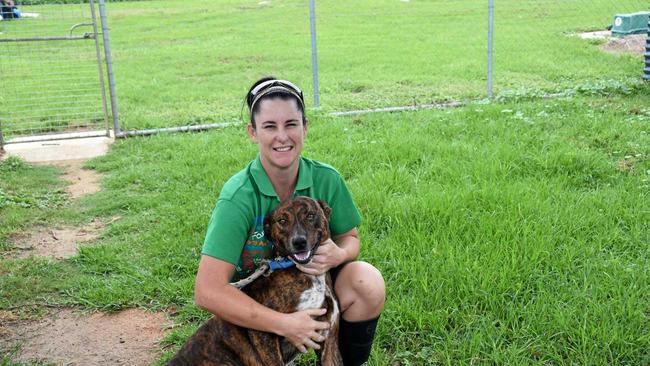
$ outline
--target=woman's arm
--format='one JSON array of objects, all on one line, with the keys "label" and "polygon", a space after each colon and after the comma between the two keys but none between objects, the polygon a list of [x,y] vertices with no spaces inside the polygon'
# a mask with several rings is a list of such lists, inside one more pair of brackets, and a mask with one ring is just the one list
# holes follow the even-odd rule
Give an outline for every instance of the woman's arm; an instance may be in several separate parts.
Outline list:
[{"label": "woman's arm", "polygon": [[340,262],[333,267],[335,267],[341,264],[351,261],[356,260],[359,254],[360,250],[360,241],[358,233],[358,229],[355,227],[348,232],[334,237],[334,241],[337,245],[337,246],[345,251],[345,254]]},{"label": "woman's arm", "polygon": [[273,333],[285,337],[300,351],[304,353],[309,348],[319,349],[317,342],[323,341],[323,337],[317,331],[330,328],[328,323],[315,321],[312,316],[323,315],[327,309],[310,309],[288,314],[281,313],[266,307],[260,304],[241,291],[230,285],[229,281],[235,269],[232,264],[203,254],[199,266],[195,286],[195,302],[199,307],[208,311],[233,324],[243,327]]}]

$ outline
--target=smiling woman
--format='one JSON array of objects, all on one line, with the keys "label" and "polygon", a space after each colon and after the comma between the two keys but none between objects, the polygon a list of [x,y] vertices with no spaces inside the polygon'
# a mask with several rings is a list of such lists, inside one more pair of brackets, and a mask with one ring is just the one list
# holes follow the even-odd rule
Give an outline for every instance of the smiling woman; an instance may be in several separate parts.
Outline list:
[{"label": "smiling woman", "polygon": [[[265,170],[272,175],[289,178],[297,176],[300,155],[307,132],[307,122],[294,99],[275,99],[265,99],[259,103],[259,111],[254,115],[259,122],[259,128],[255,128],[252,123],[247,126],[248,133],[252,140],[259,145],[260,160]],[[286,200],[291,194],[294,188],[290,182],[281,182],[273,185],[275,190],[282,201]]]},{"label": "smiling woman", "polygon": [[323,241],[314,253],[307,253],[311,260],[295,262],[298,269],[314,277],[330,271],[341,310],[339,334],[339,347],[345,365],[360,365],[368,359],[379,317],[384,305],[385,289],[383,277],[374,266],[356,259],[359,253],[360,245],[357,228],[361,222],[361,216],[340,174],[330,166],[301,156],[309,122],[305,116],[303,94],[299,87],[288,81],[269,77],[256,81],[245,98],[250,111],[250,123],[247,127],[248,136],[260,147],[258,157],[226,183],[223,187],[208,227],[196,280],[195,297],[197,305],[231,323],[247,328],[274,333],[286,338],[301,352],[306,352],[309,348],[320,349],[323,338],[319,330],[329,329],[328,323],[315,320],[326,309],[298,309],[293,313],[281,313],[259,304],[242,292],[229,285],[230,281],[245,277],[257,269],[263,259],[269,259],[272,247],[264,233],[264,218],[282,202],[297,196],[305,196],[324,201],[332,208],[329,226],[332,238]]}]

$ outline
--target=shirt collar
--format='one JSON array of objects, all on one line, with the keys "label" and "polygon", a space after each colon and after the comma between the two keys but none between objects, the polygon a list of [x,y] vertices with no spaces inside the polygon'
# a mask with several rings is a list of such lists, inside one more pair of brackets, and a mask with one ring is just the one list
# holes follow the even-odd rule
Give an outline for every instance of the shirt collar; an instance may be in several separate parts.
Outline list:
[{"label": "shirt collar", "polygon": [[[259,154],[254,161],[251,163],[250,172],[261,193],[267,196],[278,197],[267,174],[263,167]],[[298,180],[296,184],[295,191],[303,190],[312,186],[313,182],[312,173],[304,158],[300,157],[298,176]]]}]

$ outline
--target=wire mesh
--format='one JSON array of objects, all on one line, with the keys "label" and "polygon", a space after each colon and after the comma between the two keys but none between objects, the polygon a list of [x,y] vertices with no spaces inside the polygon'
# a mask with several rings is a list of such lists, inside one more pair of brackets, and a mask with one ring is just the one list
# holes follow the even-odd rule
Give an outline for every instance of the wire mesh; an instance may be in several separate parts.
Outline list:
[{"label": "wire mesh", "polygon": [[495,86],[499,91],[533,89],[553,91],[575,88],[576,86],[587,87],[616,81],[639,80],[641,56],[643,52],[643,34],[633,34],[623,37],[613,36],[610,30],[616,14],[628,14],[650,10],[650,2],[646,0],[613,1],[609,0],[575,0],[571,1],[551,0],[502,0],[495,7]]},{"label": "wire mesh", "polygon": [[0,123],[6,142],[10,142],[13,137],[27,142],[29,136],[100,130],[105,134],[107,129],[100,72],[101,68],[97,52],[92,12],[89,3],[78,2],[65,4],[50,4],[18,3],[22,18],[0,21]]},{"label": "wire mesh", "polygon": [[[355,2],[354,7],[343,1],[320,2],[318,10],[319,48],[322,103],[345,109],[362,107],[375,108],[388,105],[425,104],[451,99],[471,99],[485,97],[488,80],[488,1],[457,0],[453,1],[397,1],[379,0],[371,2]],[[650,4],[647,0],[612,1],[608,0],[502,0],[494,2],[494,48],[493,77],[495,96],[550,93],[611,83],[619,85],[639,79],[643,35],[637,34],[621,37],[612,36],[608,29],[615,15],[647,11]]]},{"label": "wire mesh", "polygon": [[[257,78],[269,74],[293,80],[309,93],[312,84],[308,1],[299,0],[243,1],[170,0],[169,1],[109,3],[112,46],[120,95],[121,121],[125,130],[132,129],[192,125],[240,120],[242,101],[248,86]],[[321,107],[325,111],[342,111],[355,109],[438,104],[445,101],[482,98],[486,97],[488,2],[471,0],[365,0],[359,1],[331,0],[316,2],[316,19]],[[641,55],[629,53],[607,53],[611,39],[581,39],[579,33],[607,29],[615,14],[647,10],[649,2],[641,0],[501,0],[495,2],[494,85],[496,95],[529,90],[553,92],[604,80],[638,79],[642,69]],[[309,104],[313,95],[306,95]]]},{"label": "wire mesh", "polygon": [[193,126],[240,121],[243,110],[243,99],[248,87],[261,76],[270,75],[292,79],[308,92],[311,88],[308,2],[295,0],[269,3],[254,1],[209,1],[195,0],[182,2],[173,0],[156,2],[112,2],[107,4],[111,37],[111,45],[120,104],[120,125],[123,130],[146,129],[175,126]]},{"label": "wire mesh", "polygon": [[[116,80],[119,89],[121,126],[125,130],[180,126],[194,126],[241,120],[244,94],[253,81],[267,74],[293,80],[306,91],[306,98],[311,105],[312,95],[309,8],[306,0],[166,0],[111,2],[107,5]],[[464,0],[330,0],[316,2],[316,19],[321,109],[327,112],[398,106],[438,105],[446,102],[486,97],[487,63],[488,1]],[[629,45],[631,37],[586,38],[583,33],[606,30],[616,14],[648,10],[648,0],[500,0],[494,2],[494,46],[493,81],[496,95],[535,92],[550,93],[599,83],[624,82],[642,77],[643,54],[618,45]],[[73,128],[101,122],[99,88],[93,84],[97,78],[96,66],[92,66],[93,51],[90,39],[72,41],[26,42],[6,56],[8,44],[0,42],[0,82],[3,88],[0,98],[0,116],[26,128],[29,134],[44,128]],[[88,5],[67,5],[22,5],[23,11],[41,13],[42,17],[18,22],[0,22],[0,39],[18,30],[17,25],[36,24],[36,20],[53,29],[51,33],[31,27],[20,27],[28,36],[41,35],[69,36],[72,24],[88,22]],[[42,73],[40,81],[29,81],[26,76],[35,72],[30,67]],[[80,25],[71,34],[81,38],[89,29]],[[29,121],[33,109],[47,114]],[[61,98],[48,96],[54,90],[70,96]],[[74,47],[88,46],[83,53]],[[73,119],[62,115],[75,112]],[[85,111],[79,105],[94,106]],[[15,96],[9,103],[5,95]],[[20,64],[26,59],[29,67]],[[5,86],[13,88],[6,94]]]},{"label": "wire mesh", "polygon": [[487,69],[486,60],[487,25],[487,1],[402,1],[380,0],[359,2],[352,6],[346,1],[319,2],[317,10],[322,103],[340,110],[406,105],[430,104],[449,99],[472,98],[484,95]]}]

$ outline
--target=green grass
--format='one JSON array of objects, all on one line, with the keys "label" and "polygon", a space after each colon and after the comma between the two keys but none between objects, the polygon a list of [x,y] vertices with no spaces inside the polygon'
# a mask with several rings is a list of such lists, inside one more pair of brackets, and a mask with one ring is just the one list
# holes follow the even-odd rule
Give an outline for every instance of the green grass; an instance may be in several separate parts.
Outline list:
[{"label": "green grass", "polygon": [[[650,362],[648,323],[650,296],[650,140],[648,99],[650,92],[647,85],[622,94],[469,105],[460,109],[380,114],[343,118],[314,114],[304,155],[333,164],[345,177],[365,220],[361,226],[362,258],[378,266],[387,281],[387,300],[371,361],[372,365],[478,364],[641,365]],[[102,191],[76,204],[26,213],[13,223],[12,229],[4,229],[13,205],[0,208],[4,239],[12,231],[32,225],[42,216],[44,223],[56,220],[78,221],[95,217],[122,217],[108,227],[95,246],[83,248],[77,256],[60,262],[30,259],[0,261],[0,310],[23,304],[48,303],[111,311],[134,307],[173,311],[178,325],[163,343],[166,360],[209,315],[195,308],[192,298],[194,277],[209,216],[223,183],[257,154],[242,125],[199,134],[163,135],[117,141],[107,156],[94,159],[89,166],[105,174]],[[51,179],[52,169],[26,166],[14,160],[19,169],[2,167],[2,188],[6,193],[24,189],[23,195],[38,196],[39,186],[24,187],[37,174],[47,177],[50,187],[61,187]]]},{"label": "green grass", "polygon": [[[248,86],[260,76],[272,74],[295,81],[302,86],[311,102],[311,64],[308,7],[305,1],[272,1],[266,6],[253,1],[171,0],[109,3],[107,7],[121,121],[124,130],[200,124],[239,120],[243,98]],[[402,2],[395,0],[370,0],[350,2],[338,0],[317,3],[317,28],[320,75],[321,105],[325,111],[429,103],[436,100],[482,98],[486,95],[487,53],[487,3],[470,0],[446,0]],[[596,0],[557,1],[508,0],[497,2],[495,10],[495,93],[524,89],[558,91],[600,81],[629,83],[640,78],[642,71],[642,56],[606,54],[591,42],[568,36],[576,31],[602,29],[611,23],[614,14],[646,10],[648,3],[640,0],[616,1]],[[37,114],[39,110],[22,111],[10,107],[13,90],[22,90],[30,75],[38,75],[35,65],[12,58],[11,67],[0,67],[0,72],[8,89],[0,99],[0,117],[9,112],[13,119]],[[98,93],[88,93],[85,98],[74,97],[85,107],[97,111],[86,121],[36,121],[46,129],[102,124]],[[46,59],[51,54],[65,50],[44,42],[31,42],[26,47],[7,49],[6,53]],[[73,58],[80,54],[93,54],[92,42],[88,42],[87,52],[81,52],[80,44],[74,43],[75,50],[63,58],[64,65],[75,64],[88,75],[95,73],[96,65],[92,62],[82,63]],[[0,29],[10,36],[15,31],[38,33],[37,22],[2,22]],[[65,33],[75,20],[68,18],[58,23],[55,15],[42,25]],[[44,88],[51,91],[69,88],[73,82],[68,79]],[[24,11],[47,13],[51,9],[43,5],[25,6]],[[80,9],[80,5],[66,5],[67,9]],[[37,53],[40,47],[49,47],[48,52]]]},{"label": "green grass", "polygon": [[0,249],[6,249],[8,237],[10,233],[19,231],[29,226],[34,225],[48,216],[52,212],[66,203],[65,184],[57,178],[60,172],[56,168],[30,166],[14,156],[0,162],[0,209],[3,213],[0,217]]}]

